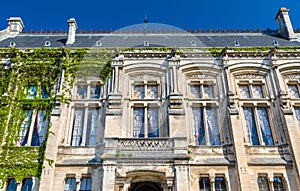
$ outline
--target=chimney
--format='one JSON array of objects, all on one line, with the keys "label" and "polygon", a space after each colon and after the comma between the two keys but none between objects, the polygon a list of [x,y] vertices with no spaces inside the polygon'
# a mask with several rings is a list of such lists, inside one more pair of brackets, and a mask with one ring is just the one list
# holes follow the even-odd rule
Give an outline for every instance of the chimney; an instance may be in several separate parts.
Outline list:
[{"label": "chimney", "polygon": [[66,44],[68,45],[72,45],[75,41],[76,32],[77,26],[76,20],[74,18],[70,18],[68,21],[68,38]]},{"label": "chimney", "polygon": [[278,12],[275,18],[275,19],[279,25],[279,32],[281,36],[287,39],[291,40],[296,39],[293,29],[288,12],[290,10],[282,6]]},{"label": "chimney", "polygon": [[20,34],[18,33],[21,33],[24,27],[24,25],[22,19],[19,17],[9,17],[11,18],[7,19],[8,23],[8,27],[6,28],[10,31],[9,32]]}]

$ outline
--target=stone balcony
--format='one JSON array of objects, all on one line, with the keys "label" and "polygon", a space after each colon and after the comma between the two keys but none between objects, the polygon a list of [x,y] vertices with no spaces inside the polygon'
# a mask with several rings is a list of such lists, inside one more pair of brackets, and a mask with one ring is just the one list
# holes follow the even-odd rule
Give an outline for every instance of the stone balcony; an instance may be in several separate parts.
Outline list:
[{"label": "stone balcony", "polygon": [[179,157],[187,157],[186,138],[182,137],[177,137],[175,138],[105,138],[105,145],[104,158],[135,158],[156,159],[167,159]]}]

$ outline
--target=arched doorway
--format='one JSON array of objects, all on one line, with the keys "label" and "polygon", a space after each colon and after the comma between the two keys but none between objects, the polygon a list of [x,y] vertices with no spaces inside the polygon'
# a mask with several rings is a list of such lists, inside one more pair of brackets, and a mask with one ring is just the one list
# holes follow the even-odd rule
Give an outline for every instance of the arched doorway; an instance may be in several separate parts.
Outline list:
[{"label": "arched doorway", "polygon": [[129,191],[163,191],[163,190],[160,184],[155,182],[135,182],[137,183],[132,183],[130,188]]}]

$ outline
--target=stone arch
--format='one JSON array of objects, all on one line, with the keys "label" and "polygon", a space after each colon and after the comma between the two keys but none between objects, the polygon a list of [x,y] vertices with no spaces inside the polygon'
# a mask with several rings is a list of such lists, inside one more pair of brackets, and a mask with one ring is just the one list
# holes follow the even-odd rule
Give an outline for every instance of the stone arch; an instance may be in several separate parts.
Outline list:
[{"label": "stone arch", "polygon": [[165,172],[150,170],[138,170],[134,171],[131,171],[126,173],[126,177],[118,179],[123,179],[124,183],[123,191],[168,191],[173,185],[173,177],[167,177]]}]

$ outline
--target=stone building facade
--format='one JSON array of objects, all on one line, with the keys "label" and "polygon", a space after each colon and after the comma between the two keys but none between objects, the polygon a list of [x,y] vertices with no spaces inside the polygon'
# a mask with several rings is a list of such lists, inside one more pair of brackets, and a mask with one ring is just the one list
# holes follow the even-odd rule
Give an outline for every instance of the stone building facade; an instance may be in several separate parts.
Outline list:
[{"label": "stone building facade", "polygon": [[[279,30],[260,33],[203,33],[199,34],[181,33],[148,33],[80,34],[76,33],[77,25],[75,19],[69,19],[69,34],[20,34],[24,25],[19,18],[10,18],[8,28],[0,33],[0,46],[4,48],[11,46],[19,48],[60,47],[62,42],[70,50],[82,47],[92,50],[110,47],[118,47],[111,61],[112,74],[105,82],[94,76],[77,78],[71,87],[62,77],[60,83],[71,92],[72,100],[68,103],[62,103],[54,108],[50,119],[51,129],[46,146],[46,158],[40,179],[28,175],[26,179],[31,179],[31,183],[24,187],[27,181],[15,182],[13,177],[9,177],[3,190],[32,190],[49,191],[77,190],[110,191],[190,191],[203,190],[252,191],[256,190],[289,191],[300,190],[299,174],[300,163],[300,114],[300,34],[294,32],[286,8],[281,8],[275,18],[279,25]],[[174,47],[178,47],[166,51],[159,47]]]}]

